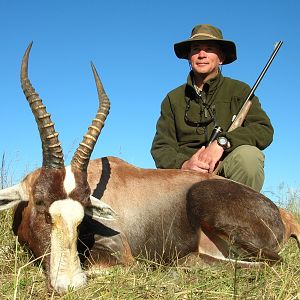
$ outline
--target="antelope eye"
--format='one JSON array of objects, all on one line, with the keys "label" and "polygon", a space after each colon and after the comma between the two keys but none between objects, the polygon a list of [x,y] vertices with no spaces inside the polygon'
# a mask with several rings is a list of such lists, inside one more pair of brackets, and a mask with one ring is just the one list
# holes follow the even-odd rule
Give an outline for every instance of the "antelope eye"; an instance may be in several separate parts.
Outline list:
[{"label": "antelope eye", "polygon": [[44,206],[44,201],[40,200],[35,200],[35,204],[38,206]]},{"label": "antelope eye", "polygon": [[52,224],[52,218],[49,212],[45,212],[44,216],[45,214],[45,219],[46,223],[51,224]]}]

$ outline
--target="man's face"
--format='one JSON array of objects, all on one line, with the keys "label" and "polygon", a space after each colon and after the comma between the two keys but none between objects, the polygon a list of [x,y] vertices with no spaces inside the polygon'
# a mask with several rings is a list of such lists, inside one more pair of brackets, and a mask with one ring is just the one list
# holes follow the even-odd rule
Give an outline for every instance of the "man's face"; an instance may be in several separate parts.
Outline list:
[{"label": "man's face", "polygon": [[191,48],[189,55],[189,61],[194,72],[196,76],[198,75],[207,77],[212,78],[217,74],[219,65],[223,62],[223,55],[219,47],[215,42],[202,41],[192,43]]}]

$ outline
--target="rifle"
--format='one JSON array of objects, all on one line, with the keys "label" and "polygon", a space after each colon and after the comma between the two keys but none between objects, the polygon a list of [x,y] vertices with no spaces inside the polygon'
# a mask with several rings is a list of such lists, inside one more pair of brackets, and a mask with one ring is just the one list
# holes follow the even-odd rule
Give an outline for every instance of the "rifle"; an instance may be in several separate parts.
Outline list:
[{"label": "rifle", "polygon": [[[267,63],[247,96],[245,101],[238,114],[233,116],[231,125],[230,126],[227,131],[228,132],[229,132],[241,126],[247,115],[250,108],[252,104],[251,99],[257,87],[261,81],[278,52],[280,48],[283,43],[284,42],[280,41],[275,44],[275,47]],[[207,146],[211,144],[218,136],[223,130],[220,126],[216,126],[213,130],[209,140],[207,144]]]}]

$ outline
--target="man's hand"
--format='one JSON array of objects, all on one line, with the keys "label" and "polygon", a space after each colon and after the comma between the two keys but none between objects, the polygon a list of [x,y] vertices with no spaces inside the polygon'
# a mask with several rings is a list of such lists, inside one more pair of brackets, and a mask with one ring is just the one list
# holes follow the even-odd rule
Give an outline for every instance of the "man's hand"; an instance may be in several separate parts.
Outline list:
[{"label": "man's hand", "polygon": [[213,141],[208,147],[198,155],[198,161],[208,164],[209,166],[208,172],[211,173],[212,173],[217,165],[217,164],[221,158],[224,152],[224,149],[219,145],[218,145],[217,141]]},{"label": "man's hand", "polygon": [[188,169],[198,171],[202,173],[208,173],[209,168],[209,164],[206,163],[199,160],[198,157],[204,150],[205,152],[205,147],[203,146],[188,160],[183,163],[181,169]]},{"label": "man's hand", "polygon": [[182,169],[190,169],[201,172],[202,173],[212,173],[223,154],[224,150],[222,147],[217,144],[217,141],[213,141],[206,149],[204,146],[199,149],[190,159],[184,162],[181,168]]}]

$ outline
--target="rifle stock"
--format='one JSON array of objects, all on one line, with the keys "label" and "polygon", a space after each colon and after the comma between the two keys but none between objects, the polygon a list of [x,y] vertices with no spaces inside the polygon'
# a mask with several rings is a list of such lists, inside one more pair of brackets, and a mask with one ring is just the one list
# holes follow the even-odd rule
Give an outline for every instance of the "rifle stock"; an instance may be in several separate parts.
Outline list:
[{"label": "rifle stock", "polygon": [[250,101],[248,101],[243,104],[243,105],[237,116],[236,115],[232,123],[228,129],[227,132],[228,132],[232,131],[238,127],[240,127],[244,121],[249,111],[252,104],[252,102]]}]

